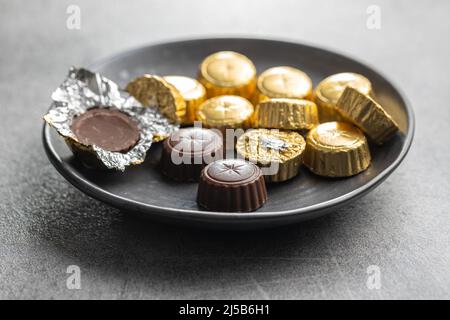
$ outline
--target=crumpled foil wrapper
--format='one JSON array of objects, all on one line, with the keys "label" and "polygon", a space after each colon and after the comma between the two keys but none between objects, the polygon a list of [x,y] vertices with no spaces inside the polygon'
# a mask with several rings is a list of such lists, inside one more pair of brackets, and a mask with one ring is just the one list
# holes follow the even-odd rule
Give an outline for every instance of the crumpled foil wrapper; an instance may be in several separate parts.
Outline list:
[{"label": "crumpled foil wrapper", "polygon": [[120,89],[117,84],[103,76],[85,69],[72,67],[66,79],[52,94],[53,101],[47,114],[44,116],[44,120],[62,136],[80,143],[71,129],[72,119],[93,107],[113,107],[127,114],[139,123],[140,139],[132,149],[125,153],[107,151],[94,145],[92,150],[103,164],[108,168],[124,171],[126,166],[143,163],[146,153],[153,141],[158,141],[168,136],[179,128],[178,124],[173,123],[159,112],[156,107],[145,107],[125,91]]},{"label": "crumpled foil wrapper", "polygon": [[265,136],[260,136],[260,140],[259,143],[263,148],[276,150],[277,151],[285,150],[289,148],[289,143],[280,139],[277,139],[273,137]]}]

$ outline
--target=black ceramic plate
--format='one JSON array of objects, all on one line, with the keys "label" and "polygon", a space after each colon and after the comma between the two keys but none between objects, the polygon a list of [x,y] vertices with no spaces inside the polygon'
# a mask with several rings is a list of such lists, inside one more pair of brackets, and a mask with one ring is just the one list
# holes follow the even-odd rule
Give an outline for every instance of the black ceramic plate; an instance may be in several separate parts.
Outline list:
[{"label": "black ceramic plate", "polygon": [[52,164],[73,185],[90,196],[130,212],[137,212],[149,217],[185,223],[240,228],[273,226],[292,223],[316,217],[331,212],[370,191],[385,179],[395,170],[407,153],[412,141],[414,128],[414,120],[411,108],[395,87],[388,80],[373,69],[346,56],[322,49],[301,44],[277,41],[256,39],[205,39],[173,42],[148,46],[125,52],[99,62],[89,67],[123,85],[136,76],[148,73],[164,75],[173,74],[196,77],[197,69],[203,58],[215,51],[226,50],[238,51],[248,56],[255,64],[259,72],[273,66],[286,65],[300,68],[310,75],[314,84],[330,74],[348,71],[363,74],[372,81],[376,97],[400,125],[401,132],[386,144],[381,147],[371,146],[373,161],[368,170],[351,178],[339,179],[329,179],[313,175],[304,167],[298,177],[290,181],[268,186],[269,199],[265,206],[254,213],[234,213],[212,212],[201,210],[196,203],[197,183],[183,184],[173,182],[161,175],[157,168],[160,146],[153,145],[144,164],[127,169],[125,173],[93,171],[85,168],[76,161],[64,143],[50,127],[44,125],[43,138],[45,150]]}]

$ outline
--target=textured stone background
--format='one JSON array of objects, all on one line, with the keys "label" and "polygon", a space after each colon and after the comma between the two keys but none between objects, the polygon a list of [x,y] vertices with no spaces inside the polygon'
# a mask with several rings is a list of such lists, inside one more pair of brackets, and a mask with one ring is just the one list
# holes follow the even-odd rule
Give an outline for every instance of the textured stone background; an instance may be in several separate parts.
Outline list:
[{"label": "textured stone background", "polygon": [[[341,298],[450,298],[450,198],[450,149],[449,67],[450,2],[443,1],[226,1],[193,1],[188,4],[183,1],[0,1],[0,143],[1,147],[0,176],[0,298]],[[106,55],[151,42],[184,37],[224,35],[279,37],[316,44],[348,53],[374,66],[394,80],[406,94],[415,109],[417,124],[415,140],[407,159],[390,178],[373,192],[353,204],[326,217],[299,225],[269,231],[249,232],[211,232],[162,225],[140,220],[87,197],[62,179],[47,161],[40,141],[41,119],[49,103],[49,94],[60,82],[70,65],[84,65]],[[81,31],[66,29],[66,9],[69,4],[80,5],[82,17]],[[383,12],[381,30],[367,30],[366,25],[368,4],[378,4]],[[82,273],[82,290],[66,289],[66,267],[73,264],[80,266]],[[382,287],[379,291],[366,288],[366,267],[373,264],[381,267]]]}]

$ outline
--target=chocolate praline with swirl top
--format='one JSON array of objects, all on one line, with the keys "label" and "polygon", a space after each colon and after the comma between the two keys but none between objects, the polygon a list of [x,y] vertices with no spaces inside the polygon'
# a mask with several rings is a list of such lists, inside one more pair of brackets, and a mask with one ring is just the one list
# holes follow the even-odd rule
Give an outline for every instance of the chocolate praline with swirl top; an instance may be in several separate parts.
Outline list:
[{"label": "chocolate praline with swirl top", "polygon": [[163,173],[174,180],[182,182],[197,181],[203,168],[209,163],[222,158],[223,152],[223,144],[221,136],[212,130],[194,127],[190,127],[181,129],[171,134],[169,138],[164,141],[160,166]]},{"label": "chocolate praline with swirl top", "polygon": [[240,159],[222,159],[214,162],[205,167],[201,173],[197,196],[197,202],[199,206],[212,211],[239,212],[248,212],[253,211],[261,207],[267,200],[267,193],[264,179],[260,168],[256,165],[250,162]]}]

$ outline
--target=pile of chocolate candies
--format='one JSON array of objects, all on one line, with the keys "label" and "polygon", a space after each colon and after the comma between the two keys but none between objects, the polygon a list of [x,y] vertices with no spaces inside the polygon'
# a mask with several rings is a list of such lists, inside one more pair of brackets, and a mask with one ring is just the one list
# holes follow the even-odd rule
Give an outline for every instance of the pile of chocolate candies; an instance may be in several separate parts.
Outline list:
[{"label": "pile of chocolate candies", "polygon": [[[398,130],[398,126],[382,106],[373,99],[371,81],[362,75],[348,72],[331,75],[320,82],[313,91],[312,81],[306,73],[294,67],[280,66],[267,69],[258,76],[251,60],[242,54],[230,51],[223,51],[212,54],[204,59],[199,68],[198,80],[181,76],[169,76],[159,79],[174,87],[185,103],[180,103],[181,124],[188,127],[198,120],[203,127],[195,126],[182,128],[165,140],[161,162],[162,173],[178,181],[200,181],[197,198],[199,205],[209,210],[230,211],[252,211],[263,205],[267,198],[265,183],[277,183],[296,177],[302,163],[315,174],[328,177],[346,177],[355,175],[367,169],[372,161],[366,136],[375,144],[381,144],[393,137]],[[203,159],[211,159],[229,148],[230,140],[238,157],[217,160],[207,164]],[[140,96],[132,87],[151,75],[136,79],[127,88],[139,101]],[[234,135],[227,135],[227,129],[243,129],[234,145]],[[188,161],[174,161],[173,155],[185,156]]]},{"label": "pile of chocolate candies", "polygon": [[315,174],[328,177],[348,177],[361,173],[370,166],[371,158],[367,137],[373,144],[382,144],[396,134],[398,127],[394,120],[373,97],[371,81],[362,75],[348,72],[331,75],[320,82],[314,90],[310,77],[299,69],[288,66],[277,66],[266,70],[257,76],[256,68],[249,58],[237,52],[223,51],[211,54],[202,61],[199,67],[198,79],[175,75],[165,76],[145,75],[135,79],[127,85],[126,91],[145,106],[156,101],[158,107],[165,116],[181,124],[182,128],[164,138],[160,169],[168,178],[181,182],[199,181],[197,200],[200,207],[214,211],[248,212],[260,208],[267,200],[266,183],[279,183],[293,178],[297,175],[302,164]]}]

